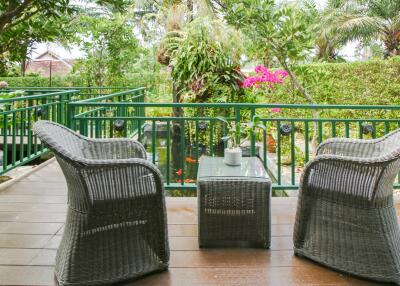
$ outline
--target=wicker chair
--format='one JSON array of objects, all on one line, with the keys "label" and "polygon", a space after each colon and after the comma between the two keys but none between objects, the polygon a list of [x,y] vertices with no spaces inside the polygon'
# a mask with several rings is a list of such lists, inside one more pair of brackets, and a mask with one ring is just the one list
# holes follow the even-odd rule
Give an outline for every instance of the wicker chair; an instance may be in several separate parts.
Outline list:
[{"label": "wicker chair", "polygon": [[34,126],[34,131],[42,142],[53,151],[61,167],[67,182],[69,207],[63,237],[57,253],[55,272],[59,285],[88,285],[107,284],[139,277],[146,274],[168,268],[169,252],[164,191],[162,179],[158,169],[146,159],[146,152],[141,144],[129,139],[88,139],[58,124],[47,121],[39,121]]},{"label": "wicker chair", "polygon": [[400,232],[394,206],[392,185],[400,168],[400,129],[378,139],[366,140],[342,139],[338,138],[327,140],[318,147],[316,158],[307,164],[301,178],[299,199],[298,203],[294,233],[295,254],[306,257],[334,269],[351,274],[383,282],[394,282],[400,285]]}]

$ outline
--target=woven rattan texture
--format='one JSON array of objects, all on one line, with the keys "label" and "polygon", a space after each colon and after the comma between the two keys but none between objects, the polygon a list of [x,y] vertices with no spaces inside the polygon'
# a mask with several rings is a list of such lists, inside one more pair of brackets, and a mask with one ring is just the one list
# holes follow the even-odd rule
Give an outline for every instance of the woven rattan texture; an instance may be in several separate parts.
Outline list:
[{"label": "woven rattan texture", "polygon": [[298,205],[294,233],[295,253],[308,258],[337,270],[367,278],[400,284],[400,233],[393,201],[393,190],[392,186],[400,168],[400,129],[381,138],[373,140],[331,139],[319,145],[316,158],[307,164],[301,178]]},{"label": "woven rattan texture", "polygon": [[[221,158],[202,157],[200,161],[198,184],[199,239],[199,244],[201,247],[208,246],[229,245],[241,243],[248,243],[255,246],[269,248],[271,235],[270,207],[271,191],[271,182],[258,158],[243,158],[243,160],[253,160],[251,164],[245,165],[249,168],[255,167],[262,170],[262,176],[256,177],[247,176],[246,173],[255,173],[250,170],[244,170],[239,167],[233,167],[218,165],[220,173],[209,176],[202,176],[202,174],[208,173],[207,168],[214,168]],[[237,175],[231,176],[232,170],[237,170]]]},{"label": "woven rattan texture", "polygon": [[60,285],[84,285],[107,284],[139,277],[152,272],[167,269],[169,258],[165,197],[162,178],[158,169],[146,159],[146,153],[141,143],[128,139],[89,139],[53,122],[39,121],[34,126],[34,131],[44,145],[53,151],[61,167],[67,182],[69,207],[63,237],[56,258],[55,274]]}]

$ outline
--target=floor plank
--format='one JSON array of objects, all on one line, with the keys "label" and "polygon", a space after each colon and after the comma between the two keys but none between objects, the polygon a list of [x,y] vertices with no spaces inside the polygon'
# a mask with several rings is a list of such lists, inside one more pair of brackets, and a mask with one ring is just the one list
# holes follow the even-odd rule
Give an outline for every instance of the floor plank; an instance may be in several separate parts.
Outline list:
[{"label": "floor plank", "polygon": [[0,285],[56,285],[54,279],[54,271],[53,267],[45,267],[23,266],[0,266]]},{"label": "floor plank", "polygon": [[51,240],[54,236],[52,235],[37,235],[17,234],[0,234],[0,248],[17,248],[21,249],[28,248],[36,248],[40,249],[45,247]]}]

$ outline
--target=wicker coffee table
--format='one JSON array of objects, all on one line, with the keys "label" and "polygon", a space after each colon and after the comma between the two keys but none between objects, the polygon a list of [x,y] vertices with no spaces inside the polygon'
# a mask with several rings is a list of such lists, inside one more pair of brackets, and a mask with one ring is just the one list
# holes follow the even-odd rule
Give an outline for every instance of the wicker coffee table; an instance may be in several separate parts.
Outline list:
[{"label": "wicker coffee table", "polygon": [[253,157],[243,158],[241,166],[228,166],[224,164],[222,157],[212,157],[204,156],[200,158],[198,176],[198,191],[199,247],[212,246],[225,246],[229,245],[261,247],[266,248],[270,248],[271,226],[270,212],[271,190],[271,181],[259,158]]}]

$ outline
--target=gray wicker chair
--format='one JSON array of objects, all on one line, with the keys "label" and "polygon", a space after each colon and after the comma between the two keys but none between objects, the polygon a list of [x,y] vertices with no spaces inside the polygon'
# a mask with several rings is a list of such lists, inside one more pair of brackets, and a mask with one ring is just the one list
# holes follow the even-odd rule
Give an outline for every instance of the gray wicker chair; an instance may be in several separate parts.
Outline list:
[{"label": "gray wicker chair", "polygon": [[43,143],[53,151],[61,167],[67,182],[69,207],[63,237],[57,253],[55,272],[59,285],[88,285],[107,284],[139,277],[146,274],[168,268],[169,252],[163,182],[158,169],[146,159],[146,152],[141,144],[129,139],[88,139],[58,124],[47,121],[39,121],[34,126],[34,131]]},{"label": "gray wicker chair", "polygon": [[331,139],[321,144],[318,148],[316,158],[307,164],[301,178],[299,198],[294,233],[295,254],[306,257],[334,269],[351,274],[383,282],[394,282],[400,285],[400,233],[394,205],[392,185],[400,168],[400,129],[381,138],[373,140]]}]

